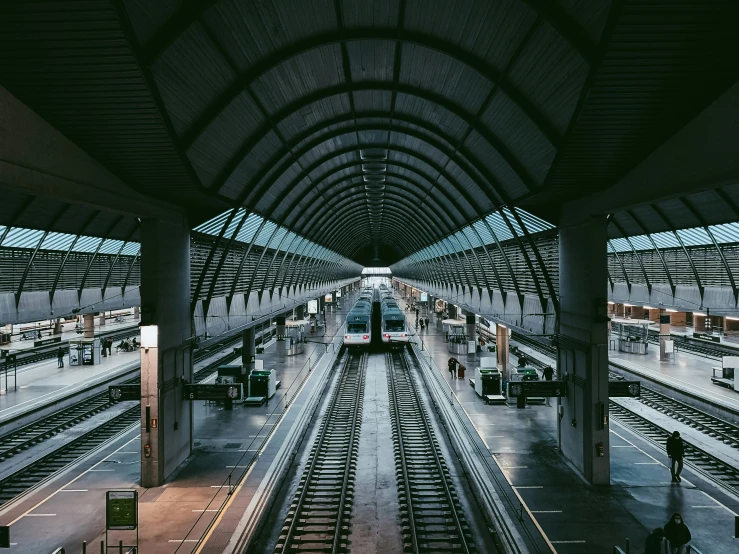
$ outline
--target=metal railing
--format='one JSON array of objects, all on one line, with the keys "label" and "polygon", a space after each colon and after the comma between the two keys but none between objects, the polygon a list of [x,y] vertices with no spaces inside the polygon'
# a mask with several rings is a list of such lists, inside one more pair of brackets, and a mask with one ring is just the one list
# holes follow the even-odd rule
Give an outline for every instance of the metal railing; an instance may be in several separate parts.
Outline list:
[{"label": "metal railing", "polygon": [[[612,554],[630,554],[630,542],[628,538],[626,540],[625,550],[618,546],[613,546]],[[671,550],[670,549],[669,541],[666,539],[662,539],[660,546],[660,554],[670,554]],[[686,554],[704,554],[699,549],[692,545],[687,545]]]}]

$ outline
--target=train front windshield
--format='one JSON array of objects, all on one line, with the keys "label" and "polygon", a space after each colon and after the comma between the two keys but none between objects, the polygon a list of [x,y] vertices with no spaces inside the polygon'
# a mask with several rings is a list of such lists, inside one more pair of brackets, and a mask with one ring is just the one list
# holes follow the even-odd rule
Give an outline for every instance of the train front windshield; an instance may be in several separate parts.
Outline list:
[{"label": "train front windshield", "polygon": [[348,323],[348,333],[354,333],[352,334],[361,333],[367,333],[367,323],[362,323],[356,322],[358,323]]},{"label": "train front windshield", "polygon": [[385,320],[385,331],[391,332],[404,331],[404,322],[401,320]]}]

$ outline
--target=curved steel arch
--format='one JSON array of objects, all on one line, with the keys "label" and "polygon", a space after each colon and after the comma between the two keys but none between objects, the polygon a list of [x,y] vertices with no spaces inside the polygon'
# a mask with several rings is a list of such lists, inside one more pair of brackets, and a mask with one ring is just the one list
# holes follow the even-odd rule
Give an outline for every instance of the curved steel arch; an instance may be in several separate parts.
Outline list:
[{"label": "curved steel arch", "polygon": [[638,253],[630,239],[626,234],[624,229],[618,222],[615,217],[610,217],[608,222],[613,224],[618,230],[629,245],[635,258],[636,258],[640,266],[649,293],[651,296],[652,286],[650,281],[641,257]]},{"label": "curved steel arch", "polygon": [[691,268],[698,288],[701,300],[701,307],[703,303],[704,293],[704,288],[695,264],[689,252],[685,246],[674,225],[664,212],[655,204],[650,204],[650,206],[659,216],[663,220],[670,230],[680,245],[689,262]]},{"label": "curved steel arch", "polygon": [[[271,54],[237,76],[234,83],[229,86],[209,105],[184,134],[185,137],[198,136],[208,125],[214,119],[243,92],[246,87],[250,87],[266,74],[288,60],[317,49],[343,43],[363,41],[383,41],[404,44],[411,44],[440,53],[473,70],[492,85],[497,87],[513,102],[517,105],[526,116],[547,138],[553,146],[558,147],[562,140],[562,135],[538,106],[530,100],[509,81],[503,73],[483,58],[451,42],[426,33],[404,30],[400,36],[395,29],[378,29],[352,29],[351,34],[347,36],[340,30],[319,34],[301,39]],[[141,52],[141,63],[149,68],[158,53],[153,53],[150,46],[145,46]]]},{"label": "curved steel arch", "polygon": [[[499,213],[519,246],[526,264],[531,274],[543,307],[546,307],[547,301],[543,293],[527,251],[523,246],[521,239],[504,211],[499,208],[506,203],[510,211],[523,233],[536,258],[549,292],[549,296],[558,314],[559,308],[559,303],[547,269],[533,240],[505,191],[496,189],[494,183],[498,181],[483,167],[472,164],[485,180],[482,184],[486,184],[490,191],[484,195],[497,205]],[[410,136],[435,148],[456,164],[469,176],[475,175],[468,166],[468,161],[458,158],[456,149],[452,152],[446,147],[433,138],[418,132],[414,129],[403,128],[393,128],[393,132]],[[322,135],[301,148],[301,154],[296,158],[301,158],[306,154],[323,143],[348,133],[345,129],[331,132],[328,136]],[[244,203],[250,195],[255,198],[261,197],[266,180],[255,192],[250,192],[249,187],[244,189],[246,194],[238,200]],[[454,142],[442,132],[437,130],[429,131],[449,144]],[[284,169],[278,170],[277,174],[282,175],[287,171],[290,165],[281,164]],[[410,122],[423,128],[426,122]],[[366,130],[382,130],[371,124]],[[482,188],[478,180],[473,178],[478,187]],[[403,120],[409,119],[404,116]]]},{"label": "curved steel arch", "polygon": [[[414,235],[416,230],[411,226],[410,231],[407,225],[403,225],[404,220],[403,216],[406,212],[398,212],[393,207],[392,213],[398,217],[397,221],[402,233]],[[363,207],[358,207],[351,211],[346,215],[351,215],[354,213],[358,213]],[[332,236],[337,233],[343,231],[339,228],[337,228],[329,235]],[[335,224],[335,221],[330,223]],[[402,238],[402,234],[400,238]],[[461,277],[459,280],[461,281]],[[423,244],[423,242],[420,243]]]},{"label": "curved steel arch", "polygon": [[676,288],[662,253],[646,227],[632,210],[626,210],[626,213],[635,221],[642,231],[647,237],[651,243],[661,261],[672,292],[673,298],[675,294]]},{"label": "curved steel arch", "polygon": [[[321,124],[312,126],[291,141],[292,145],[301,144],[295,151],[278,151],[266,161],[263,168],[243,187],[244,191],[239,197],[238,202],[243,203],[250,199],[259,198],[264,194],[265,189],[287,172],[292,166],[313,150],[330,141],[345,135],[351,135],[357,132],[376,131],[405,135],[427,143],[459,165],[470,165],[482,176],[490,173],[475,155],[463,149],[456,149],[451,147],[456,141],[442,129],[431,125],[423,119],[396,113],[393,119],[395,125],[384,125],[374,122],[366,124],[354,124],[354,117],[343,115]],[[503,188],[499,181],[490,174],[486,179],[488,185],[497,197],[501,198],[507,196],[497,188]],[[384,112],[367,112],[357,114],[358,119],[375,119],[379,117],[387,118]],[[216,183],[211,192],[221,195],[219,191],[225,184],[227,180]],[[337,124],[353,124],[353,128],[336,128]],[[289,153],[296,159],[290,162],[284,161]],[[468,169],[464,172],[470,177],[475,174]],[[355,145],[358,151],[361,142]],[[406,126],[397,126],[399,122]],[[318,134],[327,130],[326,134]],[[271,173],[270,179],[265,178]],[[277,171],[271,171],[277,166]]]},{"label": "curved steel arch", "polygon": [[[457,181],[449,174],[444,166],[438,165],[435,161],[416,151],[396,146],[392,150],[421,161],[437,172],[439,177],[443,176],[477,213],[480,219],[491,235],[505,262],[520,304],[523,297],[515,274],[495,232],[487,221],[487,214],[481,211],[476,203],[465,188],[457,186]],[[311,172],[339,156],[353,152],[357,150],[352,146],[343,149],[337,152],[327,154],[317,160],[305,170]],[[320,183],[327,176],[347,168],[361,164],[361,160],[349,162],[333,168],[316,180]],[[486,252],[499,284],[499,289],[505,298],[506,293],[496,265],[490,256],[489,251],[485,248]],[[387,160],[387,164],[406,168],[418,172],[423,170],[396,160]],[[294,188],[300,180],[300,175],[288,184],[288,189]],[[485,244],[476,229],[472,226],[481,243]],[[435,186],[440,190],[445,190],[445,187]],[[430,179],[425,173],[421,173],[425,178]]]},{"label": "curved steel arch", "polygon": [[[284,107],[242,142],[240,146],[221,169],[215,179],[216,184],[225,182],[250,152],[274,130],[275,126],[303,110],[310,108],[313,104],[339,96],[351,95],[355,92],[370,92],[399,93],[420,99],[427,103],[437,105],[451,114],[468,128],[465,139],[473,129],[496,151],[529,191],[535,188],[539,185],[526,167],[502,140],[486,127],[480,124],[477,115],[468,111],[440,94],[418,87],[382,81],[375,81],[349,85],[336,85],[316,90]],[[345,117],[355,120],[362,117],[362,112],[352,112]],[[386,118],[396,119],[397,111],[390,116],[386,112],[376,112]],[[324,128],[336,123],[331,120],[325,120]],[[180,145],[186,150],[193,146],[191,142]],[[292,139],[295,144],[299,142]]]},{"label": "curved steel arch", "polygon": [[[327,193],[333,190],[337,187],[342,187],[336,194],[341,194],[356,187],[356,183],[348,183],[346,182],[356,176],[349,175],[340,180],[332,185],[323,192]],[[475,258],[482,275],[485,280],[485,286],[489,291],[490,285],[487,279],[487,275],[471,243],[465,234],[465,238],[468,242],[470,247],[466,249],[459,243],[461,248],[460,252],[462,252],[466,258],[468,257],[467,250],[470,250]],[[419,186],[426,196],[430,199],[428,205],[433,210],[435,215],[441,219],[441,214],[448,215],[442,208],[428,190],[423,189]],[[395,176],[411,184],[415,184],[405,176],[401,175],[396,175],[391,172],[386,174],[390,176]],[[309,211],[304,217],[309,220],[313,219],[312,207],[316,200],[309,206]],[[388,182],[388,186],[391,186],[391,191],[396,192],[392,189],[404,188],[401,184]],[[462,224],[455,223],[457,230],[467,221],[462,215]],[[451,236],[456,236],[456,231],[453,231],[447,234]],[[453,198],[448,197],[448,201],[456,203]],[[431,183],[432,189],[437,187],[435,183]],[[433,202],[438,208],[432,207],[430,202]],[[404,190],[410,193],[410,190],[406,189]],[[424,213],[421,209],[420,213]],[[388,199],[392,198],[391,195]]]}]

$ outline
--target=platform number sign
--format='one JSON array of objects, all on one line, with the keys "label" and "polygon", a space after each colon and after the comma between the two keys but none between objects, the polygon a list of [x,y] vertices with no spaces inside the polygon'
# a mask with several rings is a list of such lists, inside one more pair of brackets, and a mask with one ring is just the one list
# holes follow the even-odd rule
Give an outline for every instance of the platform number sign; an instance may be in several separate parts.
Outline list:
[{"label": "platform number sign", "polygon": [[0,526],[0,548],[10,548],[10,526]]},{"label": "platform number sign", "polygon": [[133,530],[137,528],[138,520],[138,512],[137,508],[138,500],[138,491],[106,491],[106,530]]}]

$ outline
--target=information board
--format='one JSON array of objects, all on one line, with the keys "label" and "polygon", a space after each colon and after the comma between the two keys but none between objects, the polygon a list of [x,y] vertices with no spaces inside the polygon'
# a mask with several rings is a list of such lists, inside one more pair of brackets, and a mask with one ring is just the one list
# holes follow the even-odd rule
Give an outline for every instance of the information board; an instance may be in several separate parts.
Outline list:
[{"label": "information board", "polygon": [[693,333],[693,338],[715,342],[720,343],[720,337],[705,333]]},{"label": "information board", "polygon": [[618,380],[616,381],[609,381],[609,397],[613,398],[618,397],[640,397],[640,381]]},{"label": "information board", "polygon": [[567,390],[564,381],[559,380],[553,381],[542,380],[544,381],[519,381],[509,383],[508,392],[510,397],[565,397]]},{"label": "information board", "polygon": [[228,399],[235,400],[241,400],[243,397],[243,384],[239,383],[231,384],[187,384],[183,386],[183,398],[186,400],[224,400]]},{"label": "information board", "polygon": [[106,491],[106,530],[133,530],[137,528],[138,518],[138,512],[137,507],[138,499],[138,495],[137,491]]},{"label": "information board", "polygon": [[428,300],[428,294],[424,292],[422,292],[420,296],[420,301],[423,302],[427,302]]},{"label": "information board", "polygon": [[61,343],[61,336],[56,336],[58,337],[55,337],[44,339],[34,341],[34,347],[38,347],[56,343]]},{"label": "information board", "polygon": [[140,400],[141,396],[141,384],[121,384],[119,385],[115,385],[109,386],[109,397],[112,402],[134,400]]},{"label": "information board", "polygon": [[308,315],[309,314],[317,314],[318,312],[318,300],[309,300],[307,304]]}]

